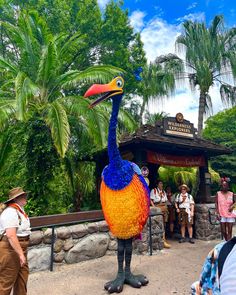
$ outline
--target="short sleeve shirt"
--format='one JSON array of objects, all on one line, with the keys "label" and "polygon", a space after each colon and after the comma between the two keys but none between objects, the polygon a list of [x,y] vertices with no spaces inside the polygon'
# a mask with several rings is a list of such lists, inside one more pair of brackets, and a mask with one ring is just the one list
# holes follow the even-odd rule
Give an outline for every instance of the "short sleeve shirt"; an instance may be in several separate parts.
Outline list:
[{"label": "short sleeve shirt", "polygon": [[167,196],[164,190],[160,191],[158,188],[156,189],[157,188],[153,189],[152,188],[150,196],[151,200],[153,200],[154,203],[166,203],[167,201]]},{"label": "short sleeve shirt", "polygon": [[16,228],[17,230],[16,234],[18,235],[16,236],[22,237],[30,235],[31,232],[30,227],[30,223],[29,218],[27,218],[20,212],[14,208],[10,207],[8,207],[1,213],[0,218],[0,234],[2,234],[6,229],[11,228]]},{"label": "short sleeve shirt", "polygon": [[183,208],[187,209],[190,208],[190,205],[194,204],[194,200],[192,196],[193,195],[191,195],[187,193],[186,196],[185,201],[183,196],[182,194],[178,194],[176,197],[176,201],[179,205],[180,210],[181,209],[185,209]]}]

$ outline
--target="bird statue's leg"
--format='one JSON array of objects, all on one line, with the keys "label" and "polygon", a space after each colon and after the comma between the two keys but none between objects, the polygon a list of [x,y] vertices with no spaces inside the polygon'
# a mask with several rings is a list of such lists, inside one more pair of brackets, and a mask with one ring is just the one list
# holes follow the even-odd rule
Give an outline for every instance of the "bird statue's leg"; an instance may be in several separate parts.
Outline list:
[{"label": "bird statue's leg", "polygon": [[127,240],[126,239],[125,250],[125,283],[135,288],[139,288],[142,286],[147,285],[149,281],[148,280],[144,275],[133,275],[131,272],[130,266],[132,257],[132,238]]},{"label": "bird statue's leg", "polygon": [[118,243],[117,255],[118,263],[118,272],[116,277],[115,280],[107,282],[104,287],[109,293],[118,293],[122,292],[125,279],[124,269],[123,268],[124,260],[125,244],[126,240],[121,239],[117,239]]}]

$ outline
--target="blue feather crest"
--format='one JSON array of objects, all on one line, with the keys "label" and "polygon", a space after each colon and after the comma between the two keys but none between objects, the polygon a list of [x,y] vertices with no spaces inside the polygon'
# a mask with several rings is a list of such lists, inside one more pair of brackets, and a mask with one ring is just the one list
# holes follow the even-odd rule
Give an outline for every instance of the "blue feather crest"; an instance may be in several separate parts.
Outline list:
[{"label": "blue feather crest", "polygon": [[135,79],[138,81],[141,81],[142,79],[143,78],[139,75],[143,72],[143,68],[142,67],[138,67],[134,72]]}]

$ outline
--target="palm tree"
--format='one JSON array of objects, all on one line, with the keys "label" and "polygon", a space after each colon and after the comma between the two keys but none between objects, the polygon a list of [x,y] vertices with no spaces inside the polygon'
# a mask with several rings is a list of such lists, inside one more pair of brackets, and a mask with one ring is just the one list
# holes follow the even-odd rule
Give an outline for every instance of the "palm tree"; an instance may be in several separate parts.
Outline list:
[{"label": "palm tree", "polygon": [[184,183],[191,187],[192,191],[196,192],[197,180],[197,170],[196,168],[182,167],[162,166],[161,166],[158,171],[159,176],[162,181],[166,184],[177,187],[183,183]]},{"label": "palm tree", "polygon": [[101,108],[95,109],[91,111],[88,110],[89,101],[76,94],[82,92],[86,82],[90,83],[95,80],[106,81],[122,71],[120,69],[110,66],[102,66],[98,65],[79,70],[73,68],[74,59],[77,55],[83,42],[83,38],[77,34],[72,35],[62,34],[54,36],[48,32],[46,23],[34,12],[27,13],[22,12],[19,16],[17,25],[13,25],[7,22],[2,22],[1,24],[7,33],[5,38],[9,38],[11,45],[8,51],[13,51],[15,54],[8,54],[8,59],[0,56],[0,78],[2,82],[0,93],[0,128],[5,128],[8,122],[16,119],[26,121],[33,117],[36,114],[42,118],[50,129],[52,138],[57,151],[61,157],[64,157],[69,145],[70,133],[69,116],[74,115],[89,132],[92,133],[95,139],[102,138],[101,135],[104,131],[104,125],[106,122]]},{"label": "palm tree", "polygon": [[164,112],[156,113],[154,113],[146,112],[145,117],[145,123],[148,124],[155,126],[156,122],[160,121],[164,118],[168,117],[168,114]]},{"label": "palm tree", "polygon": [[[198,170],[197,168],[189,167],[181,167],[165,166],[161,166],[158,170],[159,178],[166,184],[164,185],[169,185],[174,188],[179,188],[177,187],[184,183],[188,185],[191,189],[191,194],[195,197],[198,191],[199,187],[199,175]],[[212,184],[215,186],[218,185],[220,177],[218,173],[215,171],[209,166],[209,172],[210,170]]]},{"label": "palm tree", "polygon": [[[221,84],[220,92],[223,103],[224,102],[234,105],[236,101],[236,88],[226,83],[225,79],[230,77],[236,77],[236,44],[235,40],[236,32],[236,27],[229,30],[224,29],[224,23],[223,16],[216,16],[209,27],[204,22],[200,23],[191,21],[186,21],[183,25],[183,33],[177,38],[176,43],[178,49],[186,54],[184,62],[186,72],[182,72],[182,78],[188,78],[193,90],[198,86],[200,91],[198,115],[198,134],[201,135],[202,131],[204,114],[212,108],[212,101],[209,92],[210,87],[218,83]],[[170,54],[170,59],[175,60],[180,58]]]},{"label": "palm tree", "polygon": [[153,63],[149,63],[149,64],[143,67],[142,80],[139,86],[138,93],[142,98],[142,102],[140,110],[140,125],[142,125],[143,120],[143,116],[145,109],[149,104],[161,99],[165,97],[170,93],[174,91],[175,87],[175,74],[181,71],[182,67],[181,63],[177,60],[169,60],[165,61],[161,61],[161,63],[157,62]]}]

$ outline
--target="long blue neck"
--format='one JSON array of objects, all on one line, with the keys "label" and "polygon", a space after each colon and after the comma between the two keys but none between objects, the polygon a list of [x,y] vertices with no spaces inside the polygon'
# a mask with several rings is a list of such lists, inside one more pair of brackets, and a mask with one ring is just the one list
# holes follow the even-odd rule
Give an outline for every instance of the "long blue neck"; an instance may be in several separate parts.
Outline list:
[{"label": "long blue neck", "polygon": [[109,160],[110,164],[115,166],[119,166],[122,160],[120,153],[117,146],[116,135],[116,131],[118,119],[118,114],[121,101],[122,97],[122,95],[118,95],[120,96],[117,96],[112,99],[113,103],[112,108],[112,112],[109,125],[108,144],[108,152]]}]

